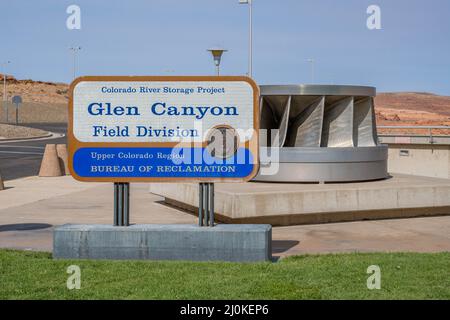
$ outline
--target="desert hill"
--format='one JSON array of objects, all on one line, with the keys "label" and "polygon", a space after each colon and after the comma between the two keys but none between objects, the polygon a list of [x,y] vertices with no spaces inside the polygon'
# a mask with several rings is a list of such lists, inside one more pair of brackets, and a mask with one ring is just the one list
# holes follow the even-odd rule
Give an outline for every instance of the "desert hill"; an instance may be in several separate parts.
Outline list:
[{"label": "desert hill", "polygon": [[[48,103],[52,104],[67,103],[68,99],[68,84],[28,80],[18,80],[11,76],[7,76],[7,94],[9,101],[13,95],[21,95],[24,102]],[[0,73],[0,95],[2,101],[3,99],[3,75]]]},{"label": "desert hill", "polygon": [[5,110],[8,109],[8,122],[15,122],[15,106],[12,105],[11,98],[16,95],[22,96],[23,103],[19,108],[19,123],[28,123],[39,122],[43,123],[54,122],[67,122],[68,85],[63,83],[56,83],[40,81],[26,80],[18,80],[11,76],[7,76],[7,86],[8,108],[3,105],[3,75],[0,73],[0,122],[6,122],[7,117]]},{"label": "desert hill", "polygon": [[377,95],[375,103],[378,125],[421,125],[425,126],[436,125],[450,125],[450,97],[446,96],[441,96],[428,93],[415,93],[408,92],[404,93],[382,93]]}]

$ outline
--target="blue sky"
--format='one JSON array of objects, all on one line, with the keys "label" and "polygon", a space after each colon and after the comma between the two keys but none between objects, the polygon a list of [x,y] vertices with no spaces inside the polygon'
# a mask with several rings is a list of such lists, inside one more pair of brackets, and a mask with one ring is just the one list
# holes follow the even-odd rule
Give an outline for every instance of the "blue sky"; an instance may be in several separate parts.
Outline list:
[{"label": "blue sky", "polygon": [[[2,23],[0,30],[0,61],[12,60],[7,71],[20,79],[31,78],[37,80],[70,82],[72,77],[72,60],[68,48],[73,45],[82,46],[78,61],[78,75],[209,75],[215,73],[212,60],[206,51],[208,47],[219,45],[230,50],[223,57],[222,74],[239,75],[247,73],[248,53],[248,7],[238,4],[238,0],[131,0],[127,1],[103,0],[41,0],[37,1],[15,0],[0,0]],[[253,77],[260,84],[291,84],[312,82],[308,58],[315,58],[315,83],[332,84],[374,85],[381,91],[426,91],[450,96],[450,0],[254,0],[254,58]],[[81,30],[67,30],[66,25],[66,9],[71,3],[81,7]],[[382,30],[369,30],[366,26],[367,6],[375,4],[381,7]]]}]

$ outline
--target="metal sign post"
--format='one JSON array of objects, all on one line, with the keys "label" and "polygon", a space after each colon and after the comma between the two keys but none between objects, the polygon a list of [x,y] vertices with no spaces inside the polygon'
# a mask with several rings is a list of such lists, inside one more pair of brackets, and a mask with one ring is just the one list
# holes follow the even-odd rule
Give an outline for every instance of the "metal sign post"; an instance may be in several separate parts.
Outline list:
[{"label": "metal sign post", "polygon": [[14,96],[12,99],[12,103],[16,105],[15,112],[15,124],[18,125],[19,119],[19,104],[23,103],[22,102],[22,100],[21,96]]},{"label": "metal sign post", "polygon": [[129,215],[130,209],[129,211],[130,203],[130,183],[114,183],[114,226],[129,226],[130,217]]},{"label": "metal sign post", "polygon": [[214,222],[214,183],[199,183],[199,207],[198,212],[199,222],[199,226],[205,226],[214,227],[215,223]]}]

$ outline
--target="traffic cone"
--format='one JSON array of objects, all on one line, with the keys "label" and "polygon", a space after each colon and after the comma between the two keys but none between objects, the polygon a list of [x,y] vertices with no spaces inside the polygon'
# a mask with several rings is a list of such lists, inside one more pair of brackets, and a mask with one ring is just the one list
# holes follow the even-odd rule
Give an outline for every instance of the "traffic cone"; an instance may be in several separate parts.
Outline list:
[{"label": "traffic cone", "polygon": [[68,153],[66,144],[58,144],[56,147],[57,155],[59,159],[60,166],[62,175],[70,175],[69,169],[68,166]]},{"label": "traffic cone", "polygon": [[59,159],[57,153],[56,145],[54,144],[47,144],[45,148],[44,156],[43,157],[40,168],[39,175],[41,177],[51,177],[62,176],[62,173],[60,164]]}]

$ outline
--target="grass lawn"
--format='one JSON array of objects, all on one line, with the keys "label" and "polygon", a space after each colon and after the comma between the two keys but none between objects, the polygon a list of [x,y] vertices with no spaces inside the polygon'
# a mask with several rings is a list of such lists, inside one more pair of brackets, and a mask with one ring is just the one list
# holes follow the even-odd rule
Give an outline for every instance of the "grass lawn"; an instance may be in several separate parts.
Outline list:
[{"label": "grass lawn", "polygon": [[[6,250],[0,250],[0,299],[252,299],[450,299],[450,253],[430,254],[404,253],[347,254],[291,257],[275,263],[213,263],[191,262],[115,261],[53,261],[49,253],[42,253]],[[66,273],[67,266],[77,264],[81,270],[81,290],[68,290],[66,286],[67,279],[70,275]],[[367,290],[366,281],[369,276],[366,272],[369,265],[378,265],[381,269],[381,290]]]}]

